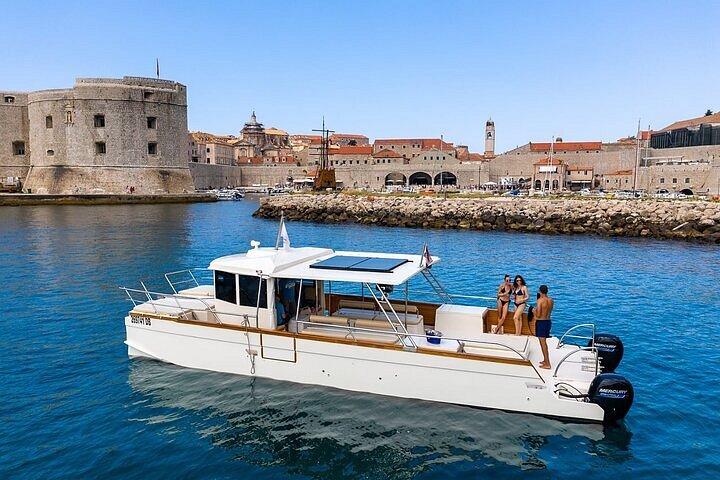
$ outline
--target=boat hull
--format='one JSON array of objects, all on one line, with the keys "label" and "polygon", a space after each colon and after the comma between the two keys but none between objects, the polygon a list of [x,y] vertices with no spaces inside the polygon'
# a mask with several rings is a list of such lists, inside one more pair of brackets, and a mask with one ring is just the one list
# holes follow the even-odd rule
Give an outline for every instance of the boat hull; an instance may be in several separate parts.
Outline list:
[{"label": "boat hull", "polygon": [[184,367],[324,386],[353,391],[541,415],[580,421],[603,422],[603,409],[596,404],[559,398],[554,392],[553,383],[528,362],[506,359],[480,359],[429,350],[408,351],[392,346],[367,346],[341,340],[281,332],[249,330],[171,320],[129,316],[125,318],[129,357],[147,357]]}]

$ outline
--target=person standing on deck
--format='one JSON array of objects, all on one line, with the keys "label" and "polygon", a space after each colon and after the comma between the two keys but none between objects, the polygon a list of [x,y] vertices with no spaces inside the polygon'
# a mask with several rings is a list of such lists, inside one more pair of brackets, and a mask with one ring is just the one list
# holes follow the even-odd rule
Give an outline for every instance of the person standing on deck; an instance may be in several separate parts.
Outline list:
[{"label": "person standing on deck", "polygon": [[520,275],[516,275],[512,287],[512,295],[514,298],[514,304],[515,308],[514,310],[513,319],[515,326],[515,335],[521,335],[522,333],[523,314],[527,306],[527,302],[530,298],[524,278]]},{"label": "person standing on deck", "polygon": [[539,297],[537,301],[537,305],[534,311],[536,317],[535,334],[538,338],[543,355],[543,360],[539,365],[540,368],[547,369],[551,369],[547,343],[547,339],[550,335],[551,323],[551,315],[554,305],[554,299],[548,296],[548,287],[542,284],[539,289]]},{"label": "person standing on deck", "polygon": [[505,275],[503,283],[498,287],[497,296],[498,321],[496,325],[491,328],[491,333],[503,333],[503,325],[509,310],[510,298],[512,292],[511,275]]}]

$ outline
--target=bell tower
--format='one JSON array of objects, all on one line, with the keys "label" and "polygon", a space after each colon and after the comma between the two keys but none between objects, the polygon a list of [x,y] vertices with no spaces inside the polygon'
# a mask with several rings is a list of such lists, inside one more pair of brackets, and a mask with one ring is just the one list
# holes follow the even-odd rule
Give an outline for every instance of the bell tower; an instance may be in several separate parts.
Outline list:
[{"label": "bell tower", "polygon": [[484,156],[491,158],[495,156],[495,128],[493,120],[491,118],[486,122],[485,135],[485,149]]}]

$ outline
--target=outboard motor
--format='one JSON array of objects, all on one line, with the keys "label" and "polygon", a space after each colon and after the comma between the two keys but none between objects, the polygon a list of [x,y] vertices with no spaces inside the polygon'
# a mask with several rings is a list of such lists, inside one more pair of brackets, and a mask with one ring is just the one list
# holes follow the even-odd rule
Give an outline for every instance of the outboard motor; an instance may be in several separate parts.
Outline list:
[{"label": "outboard motor", "polygon": [[[618,366],[623,356],[624,348],[622,341],[618,336],[609,334],[595,334],[594,341],[594,345],[597,349],[600,363],[603,373],[613,373]],[[589,342],[587,347],[592,346],[592,342]]]},{"label": "outboard motor", "polygon": [[594,378],[588,390],[588,398],[591,402],[600,406],[604,411],[603,424],[613,424],[625,417],[629,410],[633,402],[634,396],[634,391],[631,383],[623,376],[613,373],[602,373]]}]

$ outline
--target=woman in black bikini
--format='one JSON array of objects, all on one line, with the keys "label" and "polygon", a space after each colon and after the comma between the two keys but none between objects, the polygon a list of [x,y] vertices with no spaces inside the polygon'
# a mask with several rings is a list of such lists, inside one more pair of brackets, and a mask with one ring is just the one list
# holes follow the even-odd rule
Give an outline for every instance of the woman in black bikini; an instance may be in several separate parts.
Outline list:
[{"label": "woman in black bikini", "polygon": [[510,297],[512,290],[511,280],[509,275],[505,275],[504,282],[498,287],[497,296],[498,321],[497,325],[492,328],[491,333],[501,333],[503,332],[502,328],[509,309]]},{"label": "woman in black bikini", "polygon": [[516,275],[513,283],[512,294],[514,297],[514,302],[515,306],[513,319],[515,326],[515,335],[522,335],[522,315],[526,308],[528,299],[530,298],[526,284],[522,276]]}]

